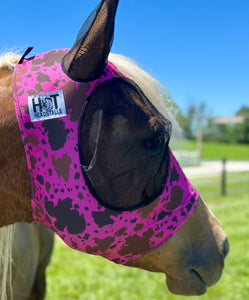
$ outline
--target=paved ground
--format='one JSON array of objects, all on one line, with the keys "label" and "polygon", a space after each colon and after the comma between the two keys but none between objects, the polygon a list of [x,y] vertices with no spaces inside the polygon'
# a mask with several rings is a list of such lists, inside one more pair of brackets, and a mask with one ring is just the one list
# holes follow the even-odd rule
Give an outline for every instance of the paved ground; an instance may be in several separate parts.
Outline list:
[{"label": "paved ground", "polygon": [[[222,162],[220,161],[203,161],[199,166],[189,167],[183,167],[184,172],[189,179],[192,178],[206,177],[213,176],[221,174],[222,170]],[[248,171],[249,173],[249,161],[234,161],[230,160],[232,161],[227,161],[226,166],[226,171],[229,172],[241,172]]]}]

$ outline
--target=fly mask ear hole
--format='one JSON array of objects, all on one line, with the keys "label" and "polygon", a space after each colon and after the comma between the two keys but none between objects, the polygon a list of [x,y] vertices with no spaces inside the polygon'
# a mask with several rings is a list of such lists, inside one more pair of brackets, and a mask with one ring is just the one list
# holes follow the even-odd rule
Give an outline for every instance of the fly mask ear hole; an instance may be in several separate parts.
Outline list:
[{"label": "fly mask ear hole", "polygon": [[118,4],[118,0],[102,0],[92,13],[90,15],[83,25],[77,37],[74,45],[70,51],[65,56],[62,61],[62,69],[72,80],[82,82],[91,81],[100,77],[104,69],[106,60],[110,51],[113,39],[115,17]]}]

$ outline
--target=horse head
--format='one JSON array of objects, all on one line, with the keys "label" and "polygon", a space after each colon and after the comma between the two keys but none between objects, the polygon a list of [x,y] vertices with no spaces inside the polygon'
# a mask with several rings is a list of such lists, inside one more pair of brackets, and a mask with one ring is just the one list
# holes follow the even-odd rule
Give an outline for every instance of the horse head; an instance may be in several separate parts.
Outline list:
[{"label": "horse head", "polygon": [[[89,253],[103,256],[115,262],[166,274],[168,287],[175,294],[191,295],[202,294],[220,278],[229,248],[226,236],[220,225],[185,176],[169,147],[172,126],[170,120],[154,106],[141,87],[108,61],[108,57],[113,39],[114,23],[118,0],[102,0],[83,26],[71,50],[53,51],[24,61],[23,69],[19,72],[17,67],[15,78],[16,85],[23,81],[26,87],[33,82],[34,77],[27,70],[35,71],[38,81],[33,88],[15,87],[15,98],[17,103],[23,95],[28,95],[29,104],[17,104],[19,121],[25,145],[33,193],[32,198],[33,218],[48,226],[58,234],[70,247]],[[62,91],[45,90],[49,85]],[[39,87],[39,94],[34,96],[34,90]],[[51,68],[51,75],[45,74]],[[58,77],[53,81],[53,75]]]}]

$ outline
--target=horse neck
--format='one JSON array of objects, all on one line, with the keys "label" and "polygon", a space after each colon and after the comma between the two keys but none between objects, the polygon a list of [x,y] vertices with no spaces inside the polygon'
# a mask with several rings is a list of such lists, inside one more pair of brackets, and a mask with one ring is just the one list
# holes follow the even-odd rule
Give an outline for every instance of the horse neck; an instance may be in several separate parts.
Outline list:
[{"label": "horse neck", "polygon": [[0,71],[0,179],[0,227],[18,222],[31,222],[32,220],[30,197],[30,191],[28,174],[23,144],[15,112],[14,101],[12,95],[11,81],[13,72],[9,70],[1,68]]}]

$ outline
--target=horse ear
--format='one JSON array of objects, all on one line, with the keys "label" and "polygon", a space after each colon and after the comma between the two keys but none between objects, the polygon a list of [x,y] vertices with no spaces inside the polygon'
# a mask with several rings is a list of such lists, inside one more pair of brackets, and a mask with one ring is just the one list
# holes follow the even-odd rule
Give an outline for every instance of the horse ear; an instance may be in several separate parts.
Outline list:
[{"label": "horse ear", "polygon": [[89,16],[83,25],[72,48],[64,57],[62,61],[62,68],[66,75],[75,81],[83,82],[86,81],[91,81],[100,77],[104,69],[106,60],[110,51],[113,39],[115,16],[119,0],[102,0],[99,4]]}]

